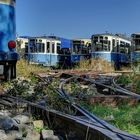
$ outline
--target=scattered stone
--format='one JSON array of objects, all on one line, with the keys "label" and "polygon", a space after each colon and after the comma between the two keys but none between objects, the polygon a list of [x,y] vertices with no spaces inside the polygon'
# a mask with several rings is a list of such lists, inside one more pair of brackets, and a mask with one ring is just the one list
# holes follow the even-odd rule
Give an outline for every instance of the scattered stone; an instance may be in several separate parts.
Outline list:
[{"label": "scattered stone", "polygon": [[28,131],[27,137],[23,140],[40,140],[40,134],[38,132],[34,131]]},{"label": "scattered stone", "polygon": [[60,140],[58,136],[52,136],[50,137],[46,138],[48,139],[42,139],[45,140]]},{"label": "scattered stone", "polygon": [[11,113],[7,110],[1,110],[0,112],[0,116],[11,116]]},{"label": "scattered stone", "polygon": [[7,137],[9,137],[6,139],[10,140],[21,139],[22,137],[22,132],[18,131],[20,132],[16,131],[10,131],[7,133]]},{"label": "scattered stone", "polygon": [[0,140],[7,140],[8,137],[7,136],[4,130],[0,130]]},{"label": "scattered stone", "polygon": [[20,115],[15,116],[13,119],[21,124],[29,123],[30,122],[30,118],[29,115],[20,114]]},{"label": "scattered stone", "polygon": [[35,120],[37,121],[33,121],[33,124],[34,128],[42,128],[43,130],[44,124],[42,120]]},{"label": "scattered stone", "polygon": [[6,131],[9,130],[19,130],[18,123],[17,125],[16,121],[9,117],[7,117],[1,116],[0,119],[0,129],[2,129]]},{"label": "scattered stone", "polygon": [[42,130],[41,135],[42,135],[42,139],[45,140],[59,140],[59,137],[54,135],[54,132],[51,130]]}]

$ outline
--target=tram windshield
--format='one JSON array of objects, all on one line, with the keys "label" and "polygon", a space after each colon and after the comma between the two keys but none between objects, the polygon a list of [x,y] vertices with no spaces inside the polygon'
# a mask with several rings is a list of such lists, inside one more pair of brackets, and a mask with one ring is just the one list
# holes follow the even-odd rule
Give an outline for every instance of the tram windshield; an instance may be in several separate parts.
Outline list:
[{"label": "tram windshield", "polygon": [[120,53],[125,53],[125,54],[130,52],[130,44],[123,41],[120,41],[119,50]]},{"label": "tram windshield", "polygon": [[94,43],[93,45],[93,49],[96,51],[110,51],[110,41],[106,42],[106,39],[105,41],[99,42]]},{"label": "tram windshield", "polygon": [[41,42],[36,42],[35,39],[31,39],[33,40],[30,40],[29,45],[29,52],[34,53],[44,53],[45,51],[45,44]]},{"label": "tram windshield", "polygon": [[72,51],[73,49],[72,53],[75,54],[88,54],[91,50],[91,43],[84,44],[86,43],[83,41],[73,41],[73,46]]}]

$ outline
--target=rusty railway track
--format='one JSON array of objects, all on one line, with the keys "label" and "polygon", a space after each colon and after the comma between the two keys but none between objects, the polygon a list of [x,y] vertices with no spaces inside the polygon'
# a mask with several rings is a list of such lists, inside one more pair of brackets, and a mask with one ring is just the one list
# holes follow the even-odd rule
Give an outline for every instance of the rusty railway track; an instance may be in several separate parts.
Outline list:
[{"label": "rusty railway track", "polygon": [[[135,137],[134,135],[134,137],[131,135],[125,132],[121,131],[117,129],[113,126],[98,118],[94,115],[89,112],[80,106],[76,104],[76,103],[72,101],[70,96],[66,92],[63,87],[66,83],[71,81],[73,79],[78,78],[86,81],[89,82],[96,84],[98,86],[99,86],[111,89],[113,90],[114,92],[114,88],[112,89],[111,87],[111,86],[106,85],[98,83],[98,82],[90,80],[85,78],[81,78],[81,77],[69,74],[64,75],[69,78],[65,80],[64,80],[60,83],[59,90],[56,91],[58,91],[60,96],[63,98],[65,98],[67,102],[70,102],[72,107],[73,107],[77,110],[83,115],[81,116],[80,117],[84,118],[83,121],[86,120],[91,120],[89,121],[95,124],[93,125],[99,124],[103,128],[108,130],[110,134],[114,136],[113,140],[114,139],[138,139],[136,138],[140,139],[139,137]],[[122,96],[120,97],[124,97],[123,98],[129,95],[130,94],[127,94],[123,92],[122,91]],[[115,92],[117,92],[120,90],[115,90]],[[135,98],[136,97],[137,99],[137,96],[133,97]],[[78,115],[77,120],[79,117],[79,116]],[[105,133],[103,132],[99,131],[102,133]],[[119,94],[121,95],[120,92]],[[114,96],[113,94],[112,96]],[[94,139],[93,137],[92,139]],[[139,97],[138,98],[139,100]]]}]

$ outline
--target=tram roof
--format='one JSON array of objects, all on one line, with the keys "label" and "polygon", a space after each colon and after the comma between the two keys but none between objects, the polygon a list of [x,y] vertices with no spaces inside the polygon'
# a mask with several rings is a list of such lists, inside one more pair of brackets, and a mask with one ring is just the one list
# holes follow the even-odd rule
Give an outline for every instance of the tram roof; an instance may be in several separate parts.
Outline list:
[{"label": "tram roof", "polygon": [[123,34],[118,34],[106,33],[102,33],[100,34],[93,34],[92,37],[95,36],[108,36],[117,37],[127,40],[131,41],[131,39],[125,35]]}]

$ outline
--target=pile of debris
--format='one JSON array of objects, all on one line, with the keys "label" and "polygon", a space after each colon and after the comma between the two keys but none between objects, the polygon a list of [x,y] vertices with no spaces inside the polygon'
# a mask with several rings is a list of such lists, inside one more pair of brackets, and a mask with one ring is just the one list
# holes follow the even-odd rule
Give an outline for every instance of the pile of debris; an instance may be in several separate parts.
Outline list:
[{"label": "pile of debris", "polygon": [[0,140],[57,140],[61,139],[57,136],[55,136],[53,131],[48,129],[48,127],[44,125],[43,121],[41,120],[33,120],[33,116],[32,118],[31,115],[27,113],[23,113],[14,115],[12,115],[16,113],[11,113],[11,111],[7,110],[1,110],[0,113]]}]

